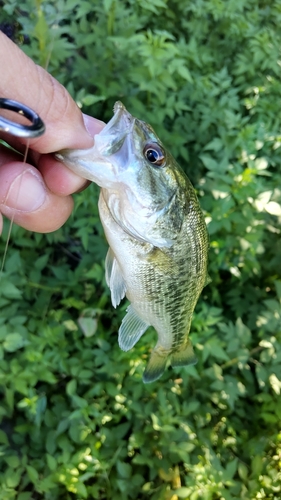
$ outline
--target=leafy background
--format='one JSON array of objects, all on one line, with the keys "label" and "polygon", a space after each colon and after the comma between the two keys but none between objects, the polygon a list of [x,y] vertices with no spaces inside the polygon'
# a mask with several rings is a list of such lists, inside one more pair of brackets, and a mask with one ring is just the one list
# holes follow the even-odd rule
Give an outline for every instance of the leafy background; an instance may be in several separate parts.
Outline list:
[{"label": "leafy background", "polygon": [[[280,51],[281,0],[103,0],[2,0],[0,19],[1,29],[16,41],[28,55],[47,69],[66,86],[84,111],[106,121],[112,116],[113,103],[120,98],[132,113],[149,122],[186,171],[197,190],[210,232],[210,285],[205,288],[194,313],[191,337],[200,362],[194,367],[167,370],[160,380],[147,386],[142,383],[142,373],[156,335],[149,331],[128,354],[120,351],[115,338],[126,304],[113,311],[104,278],[104,259],[107,247],[97,212],[97,189],[94,185],[75,197],[75,210],[65,227],[50,235],[32,234],[14,225],[1,285],[0,314],[0,471],[0,500],[111,499],[192,500],[281,499],[281,288],[280,229],[281,215]],[[0,248],[2,258],[8,229],[6,225]]]}]

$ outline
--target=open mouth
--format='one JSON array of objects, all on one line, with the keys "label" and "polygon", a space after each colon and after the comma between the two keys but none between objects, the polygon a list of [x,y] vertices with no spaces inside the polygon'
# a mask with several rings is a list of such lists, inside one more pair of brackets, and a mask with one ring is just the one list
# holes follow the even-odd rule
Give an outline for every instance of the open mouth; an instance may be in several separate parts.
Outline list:
[{"label": "open mouth", "polygon": [[125,107],[122,102],[118,101],[114,104],[113,112],[114,110],[114,119],[115,117],[117,121],[122,120],[122,125],[126,127],[127,131],[129,134],[132,130],[136,119],[129,113]]}]

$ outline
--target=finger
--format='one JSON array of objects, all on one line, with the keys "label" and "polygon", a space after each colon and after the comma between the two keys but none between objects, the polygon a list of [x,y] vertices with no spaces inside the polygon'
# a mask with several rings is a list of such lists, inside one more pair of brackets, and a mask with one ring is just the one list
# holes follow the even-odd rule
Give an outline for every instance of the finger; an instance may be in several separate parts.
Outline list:
[{"label": "finger", "polygon": [[[41,155],[29,149],[29,159],[40,171],[44,179],[46,186],[54,193],[60,196],[65,196],[79,191],[88,186],[89,182],[74,173],[63,164],[55,160],[54,156],[50,154],[46,155]],[[19,161],[23,158],[18,154],[5,147],[0,145],[0,166],[13,161]],[[99,121],[93,122],[91,118],[87,115],[83,115],[84,122],[88,125],[90,133],[94,135],[100,132],[104,126],[104,123]],[[14,137],[11,142],[14,147],[17,147]],[[26,146],[22,146],[22,153],[24,153]]]},{"label": "finger", "polygon": [[[39,138],[30,140],[30,146],[37,151],[41,153],[53,152],[65,148],[86,148],[92,146],[93,140],[84,123],[81,111],[63,86],[42,68],[38,66],[27,56],[9,39],[0,31],[0,66],[6,69],[1,73],[0,86],[0,96],[17,100],[32,108],[40,115],[46,126],[46,131],[44,135]],[[93,128],[96,121],[99,126],[100,121],[91,118]],[[27,141],[22,139],[19,141],[24,143]]]},{"label": "finger", "polygon": [[38,167],[41,173],[48,188],[54,193],[60,196],[65,196],[79,191],[86,187],[89,183],[84,179],[74,173],[62,163],[55,160],[52,155],[43,155],[39,160]]},{"label": "finger", "polygon": [[[81,190],[87,186],[89,182],[77,175],[60,162],[56,161],[53,155],[42,155],[37,162],[39,169],[44,178],[44,180],[49,189],[55,193],[62,196],[68,195]],[[92,135],[95,135],[101,131],[104,126],[104,123],[98,121],[93,123],[88,115],[83,115],[84,121],[87,125]]]},{"label": "finger", "polygon": [[68,219],[73,207],[73,199],[69,196],[58,196],[48,190],[39,171],[31,165],[20,162],[12,162],[5,165],[0,168],[0,211],[9,218],[14,220],[18,224],[26,229],[42,233],[54,231],[60,227]]},{"label": "finger", "polygon": [[[31,155],[34,162],[39,170],[48,189],[58,196],[66,196],[79,191],[88,186],[89,182],[75,174],[62,163],[55,160],[54,155]],[[22,162],[22,158],[21,155],[5,147],[0,145],[0,167],[13,162]],[[2,183],[7,182],[7,170],[5,168],[0,176]],[[8,180],[10,179],[10,174]]]},{"label": "finger", "polygon": [[14,151],[0,144],[0,167],[5,164],[14,161],[20,161],[22,160],[22,156]]}]

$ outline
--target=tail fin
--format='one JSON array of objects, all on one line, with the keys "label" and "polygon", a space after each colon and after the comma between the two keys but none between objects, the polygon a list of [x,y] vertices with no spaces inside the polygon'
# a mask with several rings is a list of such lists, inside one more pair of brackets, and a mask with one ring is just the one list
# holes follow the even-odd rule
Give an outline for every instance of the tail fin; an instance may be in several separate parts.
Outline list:
[{"label": "tail fin", "polygon": [[172,352],[164,349],[160,347],[157,347],[152,351],[151,356],[143,374],[143,382],[148,383],[153,382],[160,378],[163,373],[164,372],[169,354],[171,354],[171,363],[172,367],[176,367],[190,365],[195,364],[197,361],[190,339],[188,339],[186,344],[182,346],[179,350]]},{"label": "tail fin", "polygon": [[160,378],[163,373],[165,369],[168,357],[169,351],[164,350],[158,347],[156,347],[152,352],[148,363],[145,369],[143,376],[143,383],[149,383],[153,382],[159,378]]},{"label": "tail fin", "polygon": [[189,338],[188,337],[187,343],[184,345],[180,347],[182,348],[172,353],[171,360],[171,364],[173,368],[181,366],[192,365],[197,363],[197,359],[194,353],[192,344]]}]

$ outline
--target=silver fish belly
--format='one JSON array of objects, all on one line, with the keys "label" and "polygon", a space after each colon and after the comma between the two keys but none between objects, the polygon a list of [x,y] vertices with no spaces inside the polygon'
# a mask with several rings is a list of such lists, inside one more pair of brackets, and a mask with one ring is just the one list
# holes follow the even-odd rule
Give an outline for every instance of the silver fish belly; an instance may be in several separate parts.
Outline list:
[{"label": "silver fish belly", "polygon": [[173,367],[194,364],[196,360],[189,337],[192,315],[199,296],[207,281],[208,235],[203,215],[193,187],[186,176],[149,125],[135,118],[119,102],[115,105],[113,118],[95,138],[95,146],[88,150],[71,150],[59,152],[56,157],[79,175],[95,182],[101,187],[99,202],[99,212],[109,246],[106,262],[106,280],[111,292],[112,303],[115,308],[126,295],[131,303],[121,324],[118,338],[121,349],[127,351],[133,347],[149,326],[153,326],[158,334],[158,341],[152,352],[143,376],[144,382],[151,382],[159,378],[164,371],[169,356]]}]

